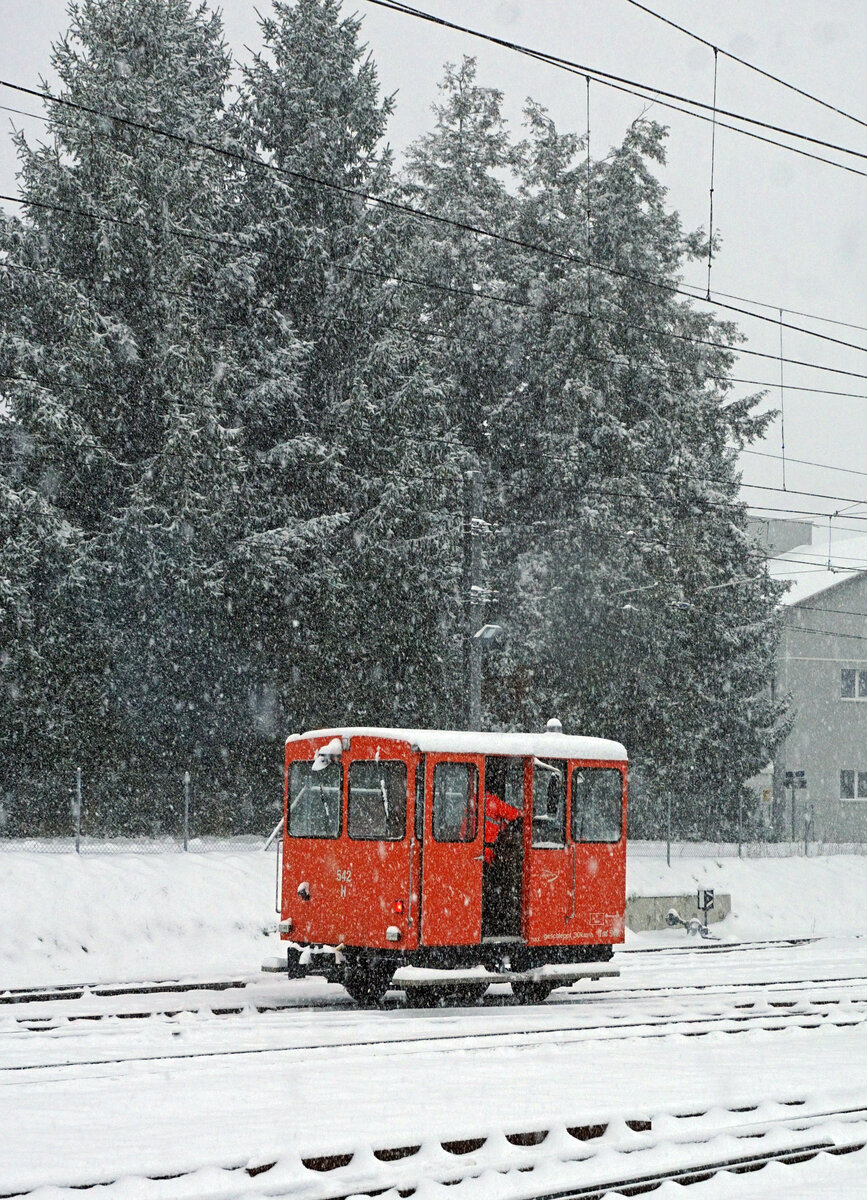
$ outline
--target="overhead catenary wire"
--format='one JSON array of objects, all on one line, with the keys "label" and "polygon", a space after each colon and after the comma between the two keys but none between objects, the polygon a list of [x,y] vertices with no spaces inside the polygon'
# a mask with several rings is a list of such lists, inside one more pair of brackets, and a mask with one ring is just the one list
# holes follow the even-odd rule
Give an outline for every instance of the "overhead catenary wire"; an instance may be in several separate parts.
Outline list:
[{"label": "overhead catenary wire", "polygon": [[839,608],[817,605],[807,604],[803,602],[790,606],[798,611],[812,611],[821,612],[834,615],[851,616],[855,616],[867,620],[867,611]]},{"label": "overhead catenary wire", "polygon": [[[398,0],[367,0],[367,3],[477,38],[543,62],[560,69],[585,76],[589,74],[594,80],[603,84],[609,82],[641,89],[646,93],[693,107],[709,113],[715,109],[712,104],[649,84],[634,80],[531,47],[452,21]],[[718,108],[717,114],[809,144],[842,153],[861,160],[867,160],[867,152],[823,139],[745,114]]]},{"label": "overhead catenary wire", "polygon": [[[867,478],[867,471],[854,468],[849,468],[826,463],[818,462],[814,460],[806,460],[787,456],[787,463],[808,466],[837,473],[845,473]],[[738,453],[779,460],[781,456],[771,452],[757,450],[750,448],[741,448]]]},{"label": "overhead catenary wire", "polygon": [[787,631],[795,633],[824,636],[867,642],[867,635],[862,635],[839,631],[834,631],[811,627],[795,625],[786,625]]},{"label": "overhead catenary wire", "polygon": [[863,127],[867,127],[867,121],[808,91],[711,42],[637,0],[625,0],[631,5],[717,53],[796,94]]},{"label": "overhead catenary wire", "polygon": [[[231,159],[361,199],[368,203],[418,219],[426,220],[501,242],[522,250],[568,262],[615,277],[646,284],[669,294],[695,300],[693,293],[685,288],[639,272],[628,271],[566,251],[557,249],[403,203],[392,198],[379,196],[345,184],[340,184],[291,168],[268,162],[246,152],[193,138],[162,127],[98,109],[0,79],[0,87],[12,88],[37,97],[43,101],[60,105],[207,151],[223,155]],[[786,328],[845,348],[867,353],[867,346],[854,343],[796,325],[786,324]],[[727,311],[776,325],[776,320],[712,297],[707,303]],[[17,197],[0,196],[0,199],[18,203],[28,203]],[[755,354],[759,352],[737,349],[738,353]],[[798,363],[808,367],[815,364]]]},{"label": "overhead catenary wire", "polygon": [[[484,292],[477,288],[459,288],[455,286],[393,273],[377,272],[347,266],[346,270],[375,275],[385,280],[476,299],[482,299],[510,306],[619,326],[632,331],[652,334],[720,351],[778,361],[779,355],[653,326],[639,324],[617,317],[608,317],[554,306],[538,305],[526,300]],[[146,231],[146,226],[138,222],[87,209],[76,209],[69,206],[0,194],[0,199],[24,206],[111,223]],[[229,236],[175,228],[172,232],[177,236],[213,244],[250,248],[250,244]],[[867,373],[850,370],[800,359],[785,359],[789,363],[809,369],[867,380]],[[852,345],[850,348],[867,351],[867,347]]]},{"label": "overhead catenary wire", "polygon": [[[867,325],[860,324],[796,309],[789,306],[782,306],[782,312],[791,316],[796,316],[822,323],[853,329],[862,332],[867,332]],[[777,303],[771,303],[741,296],[742,295],[726,292],[715,288],[713,293],[715,297],[734,300],[779,312],[781,306]],[[688,284],[683,284],[687,289],[692,288],[695,294],[693,298],[697,300],[705,300],[704,290],[695,285]]]}]

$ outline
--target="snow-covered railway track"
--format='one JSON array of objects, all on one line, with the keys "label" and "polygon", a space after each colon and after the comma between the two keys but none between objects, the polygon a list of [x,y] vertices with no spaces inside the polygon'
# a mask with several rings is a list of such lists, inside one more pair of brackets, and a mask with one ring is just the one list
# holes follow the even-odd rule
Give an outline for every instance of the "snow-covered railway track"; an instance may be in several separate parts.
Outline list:
[{"label": "snow-covered railway track", "polygon": [[[355,1008],[355,1004],[339,990],[321,997],[288,994],[258,993],[255,980],[222,980],[178,985],[173,983],[76,989],[74,996],[64,997],[84,1002],[79,1010],[56,1007],[54,993],[34,995],[22,992],[14,1002],[9,992],[3,997],[10,1008],[3,1023],[4,1033],[16,1027],[33,1032],[48,1031],[79,1022],[144,1019],[153,1017],[172,1018],[187,1014],[204,1014],[220,1017],[289,1013],[332,1012]],[[609,988],[598,991],[561,989],[554,992],[544,1008],[596,1008],[613,1004],[635,1004],[643,1000],[656,1004],[672,1000],[682,1003],[732,1000],[735,1007],[747,1009],[763,1002],[783,1010],[797,1002],[780,999],[790,993],[811,992],[810,1003],[834,1003],[846,993],[852,993],[852,1004],[865,1003],[856,993],[867,990],[867,975],[803,977],[762,983],[742,981]],[[510,995],[503,990],[489,994],[477,1009],[516,1007]],[[405,1006],[397,983],[380,1009],[400,1013]],[[118,998],[131,1002],[140,997],[149,1001],[137,1007],[105,1005],[104,1000]]]},{"label": "snow-covered railway track", "polygon": [[391,1030],[386,1038],[361,1038],[351,1037],[246,1046],[205,1046],[193,1049],[162,1043],[154,1052],[94,1057],[75,1056],[64,1041],[62,1061],[43,1046],[43,1061],[8,1061],[0,1066],[0,1079],[43,1072],[62,1073],[79,1069],[157,1064],[173,1061],[218,1059],[270,1055],[288,1056],[291,1060],[320,1055],[333,1064],[343,1054],[363,1053],[399,1057],[409,1054],[440,1054],[473,1051],[483,1047],[495,1050],[575,1046],[584,1043],[617,1042],[677,1037],[696,1038],[712,1034],[735,1035],[754,1030],[764,1032],[849,1028],[867,1023],[867,992],[857,997],[824,998],[820,1000],[753,1001],[746,1005],[739,1003],[727,1011],[692,1013],[671,1011],[645,1015],[627,1020],[614,1015],[603,1021],[547,1026],[531,1029],[474,1029],[470,1032],[429,1032],[415,1034],[406,1030]]},{"label": "snow-covered railway track", "polygon": [[[188,1200],[217,1200],[291,1197],[295,1200],[347,1200],[351,1196],[377,1196],[391,1189],[408,1198],[430,1181],[454,1187],[456,1200],[489,1196],[491,1175],[496,1175],[498,1200],[594,1200],[612,1192],[630,1197],[652,1191],[665,1182],[700,1183],[722,1172],[753,1172],[773,1163],[796,1165],[825,1154],[839,1156],[867,1148],[867,1104],[810,1105],[801,1097],[744,1107],[688,1113],[643,1113],[575,1125],[564,1123],[541,1129],[466,1131],[447,1140],[419,1139],[413,1143],[390,1145],[386,1139],[309,1155],[294,1150],[272,1160],[255,1159],[203,1166],[201,1170],[139,1177],[149,1196],[168,1197],[180,1189]],[[132,1179],[120,1181],[104,1178],[69,1184],[69,1196],[97,1186],[105,1200],[112,1200],[114,1191],[128,1195]],[[0,1192],[0,1200],[19,1200],[37,1189]],[[60,1183],[52,1193],[61,1196],[68,1190]]]},{"label": "snow-covered railway track", "polygon": [[[110,997],[205,991],[225,991],[237,988],[246,988],[258,980],[259,976],[239,976],[232,978],[189,980],[170,979],[146,981],[97,982],[23,987],[6,989],[0,993],[0,1006],[77,999],[88,996]],[[815,938],[794,938],[757,941],[722,943],[697,943],[666,946],[639,947],[617,950],[618,957],[626,960],[639,959],[646,956],[669,955],[678,958],[688,955],[717,955],[769,949],[793,948],[820,940]]]},{"label": "snow-covered railway track", "polygon": [[12,989],[0,993],[0,1004],[8,1005],[82,999],[87,996],[111,997],[206,991],[221,991],[247,987],[251,981],[248,977],[231,979],[189,981],[167,980],[141,983],[91,984],[49,986]]}]

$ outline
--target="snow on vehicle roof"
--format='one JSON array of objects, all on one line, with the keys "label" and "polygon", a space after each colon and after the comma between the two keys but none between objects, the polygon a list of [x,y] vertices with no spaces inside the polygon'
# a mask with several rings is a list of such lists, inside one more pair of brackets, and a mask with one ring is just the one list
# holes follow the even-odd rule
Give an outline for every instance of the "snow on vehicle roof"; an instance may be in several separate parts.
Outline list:
[{"label": "snow on vehicle roof", "polygon": [[[830,556],[827,545],[823,547],[807,543],[768,560],[769,573],[773,579],[791,583],[790,588],[780,601],[783,606],[793,606],[858,577],[862,573],[867,572],[867,538],[862,537],[836,541],[832,544]],[[833,566],[829,569],[829,557]]]},{"label": "snow on vehicle roof", "polygon": [[286,742],[311,739],[361,736],[404,741],[426,753],[451,753],[567,759],[627,761],[627,752],[622,744],[606,739],[548,732],[540,733],[513,733],[371,727],[341,727],[316,730],[290,735]]}]

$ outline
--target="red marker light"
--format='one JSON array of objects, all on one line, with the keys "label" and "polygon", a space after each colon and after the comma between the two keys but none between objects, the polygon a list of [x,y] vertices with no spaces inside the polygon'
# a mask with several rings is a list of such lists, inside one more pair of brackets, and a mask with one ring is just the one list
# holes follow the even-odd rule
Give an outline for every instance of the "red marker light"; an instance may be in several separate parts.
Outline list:
[{"label": "red marker light", "polygon": [[399,899],[394,902],[394,906],[393,906],[395,914],[402,915],[404,912],[404,901],[401,899]]}]

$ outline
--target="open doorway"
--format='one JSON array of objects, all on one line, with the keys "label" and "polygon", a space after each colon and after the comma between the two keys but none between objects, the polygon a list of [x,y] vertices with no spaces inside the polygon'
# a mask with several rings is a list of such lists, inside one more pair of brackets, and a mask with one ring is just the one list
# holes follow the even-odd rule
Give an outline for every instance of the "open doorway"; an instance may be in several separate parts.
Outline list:
[{"label": "open doorway", "polygon": [[488,757],[485,764],[485,826],[482,892],[482,939],[520,938],[523,858],[524,762],[520,758]]}]

